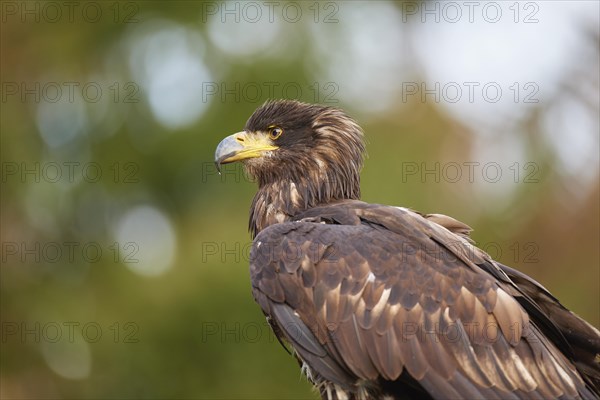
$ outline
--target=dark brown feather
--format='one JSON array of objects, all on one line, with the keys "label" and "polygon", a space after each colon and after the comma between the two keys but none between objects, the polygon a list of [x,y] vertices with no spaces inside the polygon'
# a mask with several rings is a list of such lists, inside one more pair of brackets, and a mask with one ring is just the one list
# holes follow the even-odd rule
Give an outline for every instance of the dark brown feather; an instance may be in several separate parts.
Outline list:
[{"label": "dark brown feather", "polygon": [[[451,232],[442,230],[416,214],[394,208],[347,201],[322,208],[324,214],[334,214],[330,208],[337,208],[341,214],[356,213],[361,223],[349,225],[302,222],[311,225],[311,229],[288,229],[288,223],[277,224],[262,231],[256,241],[273,242],[285,234],[286,240],[300,244],[298,248],[306,249],[305,242],[311,242],[317,238],[328,238],[341,258],[334,263],[321,256],[312,266],[300,267],[292,274],[280,268],[278,273],[287,275],[279,283],[306,294],[303,307],[317,310],[316,319],[305,317],[300,306],[296,311],[322,347],[335,349],[339,355],[340,369],[350,371],[356,393],[360,393],[361,382],[374,382],[379,379],[392,380],[401,376],[404,370],[432,394],[440,389],[432,383],[448,380],[462,397],[474,395],[480,398],[538,397],[559,396],[589,398],[593,396],[577,369],[542,332],[532,326],[525,309],[507,292],[516,290],[488,274],[476,263],[491,262],[486,255],[469,248],[464,249],[453,258],[436,259],[434,250],[437,246],[448,252],[448,247],[439,244],[454,239]],[[254,288],[261,291],[268,287],[274,293],[265,293],[271,301],[280,295],[276,284],[261,285],[255,277],[269,277],[262,266],[257,264],[251,259]],[[427,251],[402,251],[407,239],[401,235],[408,235],[417,246]],[[316,270],[317,279],[302,279],[303,270]],[[303,220],[322,210],[316,208],[297,217]],[[375,225],[363,222],[377,217],[377,209],[383,217]],[[297,303],[298,298],[294,295],[285,304]],[[310,256],[302,254],[302,263],[310,262]],[[436,291],[430,295],[431,282],[435,283]],[[380,243],[385,243],[388,251],[381,250]],[[392,254],[394,241],[398,243],[396,251]],[[472,246],[468,241],[462,241],[464,247]]]}]

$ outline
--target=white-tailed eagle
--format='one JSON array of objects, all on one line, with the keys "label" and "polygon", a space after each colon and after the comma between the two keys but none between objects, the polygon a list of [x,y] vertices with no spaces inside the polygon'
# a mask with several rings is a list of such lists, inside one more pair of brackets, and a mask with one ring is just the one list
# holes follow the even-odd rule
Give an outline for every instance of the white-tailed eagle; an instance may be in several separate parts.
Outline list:
[{"label": "white-tailed eagle", "polygon": [[250,230],[254,240],[249,263],[253,294],[277,336],[290,344],[306,375],[325,399],[475,398],[502,399],[600,398],[600,332],[560,304],[545,288],[529,277],[495,261],[470,242],[468,225],[439,214],[424,215],[405,208],[361,202],[359,176],[365,148],[362,129],[340,109],[285,100],[266,102],[249,119],[243,131],[225,138],[217,147],[215,157],[216,166],[240,160],[259,186],[250,211]]}]

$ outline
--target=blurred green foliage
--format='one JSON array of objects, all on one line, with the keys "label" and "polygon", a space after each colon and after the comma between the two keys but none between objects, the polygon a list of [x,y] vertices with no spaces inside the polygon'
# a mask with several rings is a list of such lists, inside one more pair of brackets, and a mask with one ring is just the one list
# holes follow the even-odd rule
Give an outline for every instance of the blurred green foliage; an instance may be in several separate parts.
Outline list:
[{"label": "blurred green foliage", "polygon": [[[290,96],[309,102],[333,100],[354,115],[367,133],[369,157],[362,176],[363,200],[449,214],[474,227],[474,239],[499,260],[535,277],[567,306],[593,324],[599,326],[599,193],[597,156],[587,166],[591,180],[563,170],[546,132],[544,119],[565,92],[587,105],[592,118],[598,120],[598,32],[582,30],[581,39],[593,53],[588,68],[574,76],[567,68],[560,79],[561,91],[528,109],[516,131],[525,151],[518,168],[525,175],[525,162],[535,163],[535,182],[511,181],[496,189],[483,179],[453,181],[446,176],[407,174],[409,168],[479,160],[476,149],[477,131],[438,103],[414,98],[404,102],[398,92],[383,110],[367,111],[351,98],[352,87],[322,77],[322,67],[331,60],[318,57],[314,27],[335,9],[339,21],[326,27],[343,42],[348,30],[343,14],[358,3],[321,3],[317,19],[312,3],[302,3],[305,17],[295,24],[278,17],[277,32],[269,22],[246,23],[247,32],[237,28],[255,14],[241,14],[246,2],[74,2],[73,17],[61,2],[3,2],[1,34],[2,97],[0,118],[2,167],[1,202],[2,225],[0,398],[274,398],[280,399],[317,398],[292,357],[280,348],[251,295],[248,270],[248,210],[255,188],[238,166],[228,166],[220,177],[212,165],[215,146],[224,136],[242,129],[246,119],[267,97],[270,84],[279,98],[287,82]],[[403,3],[386,3],[395,6],[397,25],[411,35]],[[406,55],[410,80],[422,80],[419,63]],[[505,172],[518,159],[497,153]],[[576,93],[582,80],[593,93]],[[345,49],[331,49],[331,56],[343,57]],[[377,26],[377,20],[363,20],[365,27]],[[597,126],[591,142],[598,146]],[[382,77],[372,74],[374,88]],[[226,6],[235,14],[222,16]],[[56,102],[56,85],[63,91]],[[187,78],[205,76],[205,82]]]}]

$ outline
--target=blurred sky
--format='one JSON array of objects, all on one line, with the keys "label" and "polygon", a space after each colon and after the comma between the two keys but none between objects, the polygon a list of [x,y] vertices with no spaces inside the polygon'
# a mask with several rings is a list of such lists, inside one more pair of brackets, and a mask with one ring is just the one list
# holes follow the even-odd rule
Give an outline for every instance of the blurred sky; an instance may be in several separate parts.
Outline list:
[{"label": "blurred sky", "polygon": [[369,157],[362,177],[364,200],[449,214],[475,227],[474,239],[493,256],[532,275],[567,305],[596,326],[600,323],[599,208],[599,3],[595,1],[479,2],[254,2],[250,1],[202,2],[1,2],[1,86],[2,227],[0,396],[8,398],[316,398],[293,361],[276,343],[251,297],[248,276],[247,212],[255,187],[237,166],[228,166],[220,177],[211,160],[218,141],[241,128],[253,110],[269,98],[290,98],[342,107],[357,119],[367,134]]}]

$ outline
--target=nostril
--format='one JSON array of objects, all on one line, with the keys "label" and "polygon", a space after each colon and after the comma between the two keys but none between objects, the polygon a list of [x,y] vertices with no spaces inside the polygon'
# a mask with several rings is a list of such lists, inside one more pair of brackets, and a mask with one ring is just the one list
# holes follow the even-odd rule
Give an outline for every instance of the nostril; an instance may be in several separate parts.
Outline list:
[{"label": "nostril", "polygon": [[239,142],[242,143],[244,142],[244,138],[240,136],[238,136],[234,139]]}]

